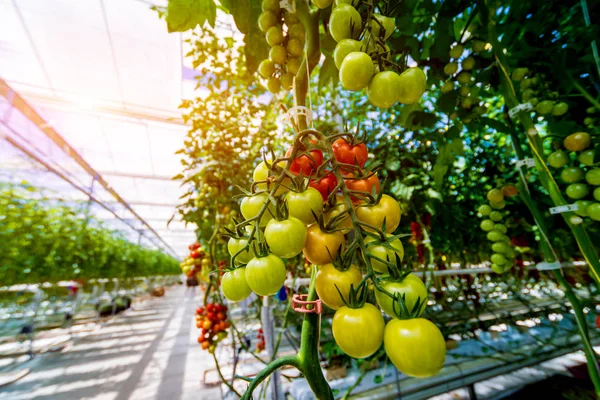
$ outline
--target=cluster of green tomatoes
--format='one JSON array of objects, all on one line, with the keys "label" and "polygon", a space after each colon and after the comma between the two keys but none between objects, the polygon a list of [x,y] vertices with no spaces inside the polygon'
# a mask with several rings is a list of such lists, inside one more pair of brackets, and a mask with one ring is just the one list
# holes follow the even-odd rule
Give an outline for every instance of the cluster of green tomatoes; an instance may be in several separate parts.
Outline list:
[{"label": "cluster of green tomatoes", "polygon": [[[512,71],[511,79],[516,82],[520,82],[520,88],[522,92],[522,102],[528,102],[534,107],[536,112],[541,115],[547,115],[560,116],[566,113],[569,108],[567,103],[555,101],[559,96],[558,92],[554,92],[550,91],[551,83],[543,80],[543,74],[533,75],[528,68],[517,68]],[[548,98],[540,100],[542,95]]]}]

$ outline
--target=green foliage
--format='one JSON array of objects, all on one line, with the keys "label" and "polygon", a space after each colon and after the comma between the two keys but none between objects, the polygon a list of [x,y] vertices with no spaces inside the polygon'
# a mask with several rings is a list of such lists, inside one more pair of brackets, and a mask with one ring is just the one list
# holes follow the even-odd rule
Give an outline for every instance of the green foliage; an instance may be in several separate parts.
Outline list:
[{"label": "green foliage", "polygon": [[182,32],[193,29],[197,26],[202,27],[206,21],[214,29],[216,17],[216,5],[214,0],[169,0],[167,8],[166,20],[169,32]]}]

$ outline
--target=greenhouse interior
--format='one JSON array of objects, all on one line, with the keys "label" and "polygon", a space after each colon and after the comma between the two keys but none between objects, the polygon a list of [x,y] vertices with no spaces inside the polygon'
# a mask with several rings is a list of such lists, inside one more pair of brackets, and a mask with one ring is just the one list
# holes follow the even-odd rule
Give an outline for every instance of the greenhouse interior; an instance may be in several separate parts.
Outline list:
[{"label": "greenhouse interior", "polygon": [[600,2],[588,0],[0,0],[0,399],[192,400],[474,399],[596,399],[600,398]]}]

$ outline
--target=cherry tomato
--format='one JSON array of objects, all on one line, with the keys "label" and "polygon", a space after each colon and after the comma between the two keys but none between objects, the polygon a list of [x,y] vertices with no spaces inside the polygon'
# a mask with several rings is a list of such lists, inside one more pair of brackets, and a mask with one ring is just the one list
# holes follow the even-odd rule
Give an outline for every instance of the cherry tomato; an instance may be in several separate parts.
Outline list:
[{"label": "cherry tomato", "polygon": [[267,225],[264,232],[265,239],[272,253],[279,257],[286,258],[290,258],[300,254],[305,244],[307,235],[306,228],[303,222],[294,217],[283,220],[272,219]]},{"label": "cherry tomato", "polygon": [[214,353],[216,349],[216,345],[215,344],[211,344],[208,349],[208,351],[211,355],[212,354]]},{"label": "cherry tomato", "polygon": [[368,151],[366,145],[362,143],[356,145],[352,145],[348,143],[345,139],[341,138],[335,141],[332,145],[332,149],[336,159],[338,162],[348,164],[357,165],[362,168],[365,164],[368,158]]},{"label": "cherry tomato", "polygon": [[600,168],[590,169],[585,175],[585,178],[587,182],[591,185],[597,186],[600,185]]},{"label": "cherry tomato", "polygon": [[497,203],[498,203],[504,200],[504,195],[500,189],[491,189],[487,194],[487,198],[490,202]]},{"label": "cherry tomato", "polygon": [[367,87],[373,77],[374,71],[373,61],[367,53],[360,51],[357,51],[350,53],[344,58],[339,71],[339,78],[344,88],[348,90],[357,91]]},{"label": "cherry tomato", "polygon": [[591,138],[589,134],[585,132],[578,132],[568,136],[564,139],[563,144],[565,148],[571,151],[580,151],[585,149],[589,146],[591,142]]},{"label": "cherry tomato", "polygon": [[203,341],[202,344],[202,348],[203,350],[207,350],[209,348],[210,344],[210,342],[208,341]]},{"label": "cherry tomato", "polygon": [[[401,282],[390,280],[385,280],[380,283],[383,289],[394,295],[398,293],[400,297],[403,297],[408,310],[412,311],[419,298],[420,300],[420,310],[419,315],[421,315],[425,308],[425,304],[427,303],[428,295],[427,289],[421,279],[412,273],[406,276]],[[377,302],[384,312],[393,317],[398,318],[400,315],[395,311],[400,311],[400,307],[399,303],[393,304],[393,299],[375,288],[375,295]]]},{"label": "cherry tomato", "polygon": [[351,265],[347,270],[343,271],[336,269],[334,265],[330,263],[320,267],[317,273],[315,281],[315,288],[318,295],[322,302],[329,307],[336,310],[345,305],[340,296],[340,292],[348,302],[348,298],[351,284],[356,288],[362,279],[362,275],[360,271],[355,265]]},{"label": "cherry tomato", "polygon": [[370,102],[377,107],[383,108],[387,108],[391,107],[398,102],[399,95],[402,91],[400,79],[399,75],[393,71],[383,71],[376,74],[371,81],[368,86],[367,94]]},{"label": "cherry tomato", "polygon": [[[212,321],[216,320],[215,319],[215,315],[214,312],[209,312],[207,315],[207,320]],[[208,329],[210,328],[205,328]]]},{"label": "cherry tomato", "polygon": [[[227,245],[228,251],[231,257],[232,257],[238,252],[242,250],[246,245],[248,239],[244,238],[230,238]],[[237,256],[235,260],[237,264],[245,264],[249,262],[255,256],[252,246],[242,252]]]},{"label": "cherry tomato", "polygon": [[586,150],[582,152],[578,155],[578,161],[587,166],[592,166],[594,163],[595,154],[595,150],[591,149],[593,150]]},{"label": "cherry tomato", "polygon": [[554,168],[561,168],[565,166],[569,161],[569,156],[563,151],[556,151],[554,152],[548,156],[547,160],[548,164]]},{"label": "cherry tomato", "polygon": [[[256,167],[253,173],[253,182],[265,182],[263,183],[257,183],[257,190],[262,191],[270,191],[273,185],[272,180],[274,177],[270,175],[271,171],[264,161]],[[284,177],[281,185],[274,194],[277,196],[287,192],[286,186],[289,187],[290,183],[290,178]],[[278,163],[283,167],[282,162]]]},{"label": "cherry tomato", "polygon": [[[378,37],[383,36],[383,40],[387,40],[394,31],[396,27],[394,19],[390,17],[385,16],[376,13],[372,15],[377,21],[373,20],[370,22],[372,35]],[[382,35],[381,28],[383,26],[384,31]]]},{"label": "cherry tomato", "polygon": [[337,44],[334,50],[334,61],[337,69],[339,70],[345,57],[352,52],[361,51],[361,42],[357,40],[351,39],[341,39]]},{"label": "cherry tomato", "polygon": [[[373,188],[375,188],[375,193],[379,193],[380,189],[380,182],[376,174],[372,174],[372,175],[366,178],[362,179],[345,179],[345,182],[348,189],[354,191],[366,192],[372,195],[373,191]],[[352,200],[356,202],[362,200],[357,196],[351,196]]]},{"label": "cherry tomato", "polygon": [[[310,151],[310,155],[311,155],[313,159],[310,158],[306,155],[302,155],[296,158],[292,163],[289,171],[297,175],[301,174],[307,177],[314,174],[317,168],[322,164],[323,160],[323,155],[321,150],[315,149]],[[293,148],[294,147],[289,147],[287,151],[285,156],[290,158]]]},{"label": "cherry tomato", "polygon": [[315,222],[313,211],[318,217],[323,206],[323,200],[320,193],[314,188],[310,187],[302,192],[290,192],[286,194],[286,199],[290,216],[298,219],[305,224],[310,224]]},{"label": "cherry tomato", "polygon": [[420,68],[414,67],[406,70],[399,76],[401,91],[399,95],[398,101],[403,104],[411,104],[416,102],[421,98],[427,87],[426,77],[423,71]]},{"label": "cherry tomato", "polygon": [[[392,263],[396,264],[396,254],[402,260],[404,256],[404,249],[401,241],[397,238],[387,244],[394,249],[387,248],[378,240],[368,236],[365,240],[365,244],[367,247],[367,254],[383,260],[388,260]],[[371,265],[374,270],[378,272],[387,273],[388,271],[388,267],[385,263],[374,258],[371,258]]]},{"label": "cherry tomato", "polygon": [[[226,272],[221,279],[221,285],[224,295],[228,300],[236,302],[240,301],[248,297],[252,291],[246,280],[246,267],[241,267],[234,270]],[[219,313],[220,316],[225,314]]]},{"label": "cherry tomato", "polygon": [[286,277],[286,270],[285,265],[280,258],[273,254],[270,254],[264,257],[257,257],[253,259],[247,264],[245,273],[247,282],[252,290],[259,295],[264,296],[269,296],[275,294],[284,284]]},{"label": "cherry tomato", "polygon": [[[596,221],[600,221],[600,203],[593,203],[587,207],[587,211],[588,215],[592,220]],[[594,191],[600,191],[600,187]]]},{"label": "cherry tomato", "polygon": [[381,347],[385,326],[384,320],[379,310],[371,304],[365,303],[363,307],[354,309],[344,306],[338,309],[333,317],[332,328],[333,335],[337,344],[343,352],[354,358],[364,358],[373,354]]},{"label": "cherry tomato", "polygon": [[209,312],[215,311],[214,310],[214,304],[210,303],[206,306],[206,311]]},{"label": "cherry tomato", "polygon": [[198,343],[202,343],[207,340],[205,338],[203,335],[198,336],[198,340],[197,338]]},{"label": "cherry tomato", "polygon": [[[241,203],[241,212],[244,218],[249,219],[254,217],[259,214],[260,210],[267,201],[270,203],[269,199],[269,195],[266,193],[260,193],[253,196],[245,197],[244,198]],[[266,226],[266,225],[272,217],[270,212],[267,210],[261,217],[259,226],[262,227]],[[268,204],[272,212],[272,204]]]},{"label": "cherry tomato", "polygon": [[[338,225],[335,226],[336,229],[343,229],[340,231],[344,234],[350,231],[353,227],[351,219],[348,213],[344,212],[348,209],[344,197],[339,194],[336,198],[336,202],[333,208],[328,211],[325,216],[325,223],[329,223],[331,219],[332,219],[341,214],[344,213],[343,217],[340,217],[341,220]],[[336,224],[339,222],[336,220]]]},{"label": "cherry tomato", "polygon": [[570,168],[565,168],[561,173],[561,179],[566,183],[575,183],[583,179],[584,175],[584,171],[580,168],[576,167],[568,167]]},{"label": "cherry tomato", "polygon": [[381,198],[379,203],[371,206],[361,205],[357,207],[356,212],[357,219],[361,221],[381,229],[385,218],[386,223],[386,229],[387,233],[391,233],[396,229],[400,222],[401,216],[401,211],[399,203],[389,196],[384,194]]},{"label": "cherry tomato", "polygon": [[207,329],[207,330],[211,328],[213,323],[212,322],[211,320],[207,320],[203,322],[203,329]]},{"label": "cherry tomato", "polygon": [[338,4],[331,13],[329,21],[329,30],[332,37],[337,43],[343,39],[352,38],[358,36],[362,27],[362,19],[359,12],[355,8],[348,4]]},{"label": "cherry tomato", "polygon": [[329,173],[319,180],[318,181],[314,180],[310,180],[309,186],[319,191],[322,197],[323,201],[327,201],[329,194],[333,193],[337,185],[337,179],[333,173]]},{"label": "cherry tomato", "polygon": [[437,326],[428,320],[421,318],[403,320],[395,319],[390,320],[384,330],[384,348],[392,363],[403,373],[410,376],[422,378],[435,375],[441,370],[445,362],[446,350],[445,340]]},{"label": "cherry tomato", "polygon": [[200,254],[197,250],[195,250],[190,253],[190,257],[193,259],[195,259],[199,258]]},{"label": "cherry tomato", "polygon": [[587,185],[579,183],[574,183],[569,185],[568,185],[565,192],[568,197],[572,199],[581,199],[585,197],[589,193],[589,189]]},{"label": "cherry tomato", "polygon": [[339,231],[328,233],[321,230],[318,224],[312,224],[307,230],[307,237],[303,251],[304,254],[308,261],[316,265],[324,265],[331,262],[330,254],[333,259],[337,258],[339,249],[344,245],[344,235]]}]

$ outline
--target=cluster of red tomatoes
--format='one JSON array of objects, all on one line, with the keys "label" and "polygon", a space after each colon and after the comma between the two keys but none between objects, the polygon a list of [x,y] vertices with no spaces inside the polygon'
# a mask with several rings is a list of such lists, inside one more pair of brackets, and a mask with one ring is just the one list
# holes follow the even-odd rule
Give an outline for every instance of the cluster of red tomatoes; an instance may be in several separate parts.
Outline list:
[{"label": "cluster of red tomatoes", "polygon": [[227,306],[217,303],[209,303],[205,307],[201,307],[196,310],[196,328],[201,329],[201,333],[198,337],[198,343],[202,345],[202,349],[207,350],[211,353],[214,353],[217,344],[228,336],[226,329],[231,326],[227,316]]},{"label": "cluster of red tomatoes", "polygon": [[264,333],[261,327],[258,331],[257,334],[257,338],[256,351],[259,352],[265,349],[265,344],[266,346],[265,340]]},{"label": "cluster of red tomatoes", "polygon": [[194,243],[188,246],[190,253],[180,264],[183,273],[189,278],[193,277],[194,275],[199,279],[206,280],[208,275],[209,270],[212,261],[210,256],[202,247],[199,243]]},{"label": "cluster of red tomatoes", "polygon": [[577,132],[566,137],[563,141],[563,145],[566,151],[558,150],[548,156],[547,161],[550,166],[556,169],[561,169],[560,178],[561,183],[566,184],[565,193],[568,198],[572,199],[577,207],[576,213],[578,217],[571,218],[571,223],[577,224],[583,222],[583,218],[589,218],[594,221],[600,221],[600,170],[597,166],[600,162],[594,148],[590,148],[591,144],[591,136],[585,132]]}]

